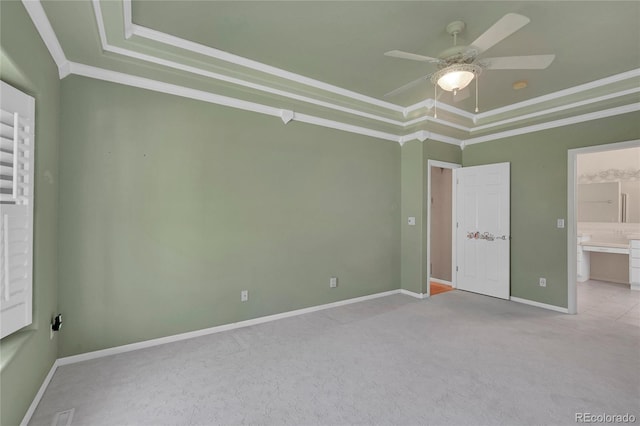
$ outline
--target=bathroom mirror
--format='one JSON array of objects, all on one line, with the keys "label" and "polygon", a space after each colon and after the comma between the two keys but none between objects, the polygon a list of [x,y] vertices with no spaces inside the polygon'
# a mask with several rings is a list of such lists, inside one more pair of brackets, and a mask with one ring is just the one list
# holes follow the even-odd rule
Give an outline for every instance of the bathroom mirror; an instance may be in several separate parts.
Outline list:
[{"label": "bathroom mirror", "polygon": [[577,212],[578,222],[636,223],[640,223],[640,147],[590,153],[579,155],[577,161]]},{"label": "bathroom mirror", "polygon": [[578,185],[578,222],[625,222],[629,219],[628,214],[627,194],[623,194],[620,190],[620,182],[604,182],[602,183],[584,183]]}]

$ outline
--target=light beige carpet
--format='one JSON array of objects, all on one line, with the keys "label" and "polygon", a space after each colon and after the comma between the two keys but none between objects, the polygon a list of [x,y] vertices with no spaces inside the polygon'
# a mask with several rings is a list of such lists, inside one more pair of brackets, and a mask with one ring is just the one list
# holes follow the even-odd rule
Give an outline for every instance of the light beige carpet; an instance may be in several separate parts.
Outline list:
[{"label": "light beige carpet", "polygon": [[56,412],[75,408],[72,425],[86,425],[428,425],[576,425],[576,413],[619,414],[631,413],[640,419],[640,327],[586,315],[569,315],[462,291],[453,291],[444,296],[421,300],[399,294],[258,325],[98,359],[59,367],[29,424],[50,426]]}]

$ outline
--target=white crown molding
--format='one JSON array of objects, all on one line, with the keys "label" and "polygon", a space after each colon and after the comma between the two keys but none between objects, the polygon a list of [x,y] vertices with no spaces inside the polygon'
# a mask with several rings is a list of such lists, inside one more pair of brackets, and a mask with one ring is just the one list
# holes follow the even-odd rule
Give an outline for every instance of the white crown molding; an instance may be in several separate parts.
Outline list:
[{"label": "white crown molding", "polygon": [[[32,20],[58,67],[61,79],[70,74],[74,74],[194,99],[216,104],[278,117],[286,124],[293,120],[396,142],[402,146],[407,142],[413,140],[424,141],[428,139],[458,145],[463,149],[467,145],[578,123],[585,121],[636,111],[640,108],[637,103],[511,130],[463,140],[423,130],[404,135],[398,135],[283,109],[145,78],[68,61],[39,0],[22,0]],[[150,61],[162,65],[166,65],[189,72],[208,73],[232,83],[239,84],[306,102],[398,126],[404,128],[425,121],[431,121],[470,132],[523,120],[639,92],[638,87],[618,92],[493,123],[487,125],[470,128],[427,116],[403,122],[375,115],[306,97],[217,74],[109,45],[106,39],[106,33],[98,0],[92,0],[100,39],[104,49],[111,52]],[[556,93],[574,93],[640,76],[640,68],[565,90]],[[413,107],[420,108],[429,108],[433,103],[433,99],[428,99],[412,106],[401,110],[406,117]],[[442,103],[441,108],[461,115],[476,118],[483,114],[474,115]],[[535,103],[540,102],[541,97],[534,99]],[[130,12],[130,0],[122,0],[128,3]],[[557,96],[553,94],[545,96]]]},{"label": "white crown molding", "polygon": [[[405,118],[412,112],[422,109],[430,110],[436,105],[436,101],[432,98],[428,98],[424,100],[412,105],[406,107],[403,111]],[[455,107],[443,102],[437,102],[437,108],[447,111],[459,116],[472,120],[477,116],[474,114]]]},{"label": "white crown molding", "polygon": [[484,136],[467,139],[462,142],[467,145],[480,143],[539,131],[598,119],[638,111],[640,110],[640,102],[612,108],[553,121],[538,124],[492,134]]},{"label": "white crown molding", "polygon": [[470,131],[474,132],[490,128],[515,122],[537,117],[583,106],[636,93],[640,93],[640,87],[636,87],[634,88],[625,90],[606,95],[601,96],[580,101],[532,113],[483,125],[473,127]]},{"label": "white crown molding", "polygon": [[[288,98],[346,113],[401,127],[405,126],[404,122],[361,111],[356,109],[344,107],[336,104],[297,94],[263,85],[254,83],[241,79],[205,70],[195,67],[164,59],[123,48],[111,45],[107,41],[104,19],[100,7],[100,0],[92,0],[93,9],[103,50],[109,52],[160,65],[217,80]],[[447,121],[442,123],[448,125]]]},{"label": "white crown molding", "polygon": [[130,0],[123,2],[123,8],[129,10],[124,12],[124,18],[130,20],[125,22],[125,27],[131,27],[134,35],[145,38],[224,61],[238,65],[319,89],[384,108],[397,112],[402,112],[404,108],[395,104],[387,102],[307,77],[227,52],[151,29],[135,24],[131,21],[132,17]]},{"label": "white crown molding", "polygon": [[[234,108],[274,116],[282,119],[284,110],[266,105],[225,96],[150,79],[82,64],[70,62],[70,70],[72,74],[154,91],[183,97]],[[293,120],[377,138],[400,143],[400,136],[371,129],[300,113],[289,111],[292,115],[287,122]]]},{"label": "white crown molding", "polygon": [[[93,0],[94,11],[100,30],[102,44],[105,50],[179,69],[256,89],[352,114],[405,128],[426,121],[437,123],[470,133],[479,130],[524,120],[531,118],[596,102],[596,100],[577,102],[569,105],[549,109],[485,125],[481,127],[467,127],[444,120],[426,116],[403,122],[387,118],[303,96],[244,81],[192,67],[112,46],[107,43],[103,19],[99,4],[101,0]],[[178,47],[182,44],[188,45],[194,49],[186,49],[207,55],[202,49],[230,55],[228,58],[230,63],[232,58],[249,61],[256,64],[260,63],[186,40],[133,24],[131,20],[131,0],[123,0],[125,27],[132,27],[134,35],[138,31],[152,35],[151,39]],[[631,78],[640,74],[640,70],[634,70],[571,88],[552,94],[515,104],[521,107],[572,94]],[[451,106],[445,103],[440,103],[439,108],[465,118],[471,119],[475,124],[480,118],[500,113],[498,109],[479,114],[473,114]],[[403,109],[402,112],[405,117],[411,112],[421,108],[431,109],[435,104],[434,99],[427,99],[418,103]],[[459,146],[461,142],[454,138],[448,138],[445,142],[451,143],[454,139]],[[616,96],[609,96],[605,99],[609,99]],[[320,85],[316,88],[323,89]]]},{"label": "white crown molding", "polygon": [[295,114],[293,111],[289,110],[281,110],[280,115],[281,118],[284,124],[288,124],[295,116]]},{"label": "white crown molding", "polygon": [[68,75],[68,61],[43,8],[40,1],[36,1],[22,0],[22,3],[51,55],[58,68],[59,76],[61,79]]},{"label": "white crown molding", "polygon": [[[133,24],[131,14],[131,0],[123,0],[125,28],[132,28],[133,34],[149,39],[208,56],[224,60],[228,62],[265,72],[263,68],[270,66],[235,55],[148,28]],[[514,104],[477,114],[471,113],[442,102],[438,103],[438,108],[467,119],[475,123],[484,118],[545,102],[640,76],[640,68],[615,75]],[[383,102],[376,99],[296,74],[272,67],[274,72],[272,75],[288,78],[278,73],[283,72],[296,77],[290,80],[310,85],[321,90],[327,90],[327,86],[336,90],[331,92],[384,107],[390,107],[394,111],[401,111],[405,119],[411,112],[422,109],[431,110],[435,104],[435,100],[430,98],[404,108],[397,105],[386,102],[379,104],[372,101]],[[407,127],[425,121],[430,121],[471,133],[482,128],[471,128],[428,116],[421,117],[405,122],[387,119],[370,114],[365,117],[375,119],[391,124]],[[511,119],[485,125],[493,127],[524,120],[556,112],[558,108],[552,108],[517,117]],[[346,109],[333,104],[325,103],[325,107],[341,110],[352,114],[361,115],[361,111]],[[577,103],[569,104],[578,106],[596,102],[594,101],[583,104]],[[563,110],[570,109],[571,105],[563,108],[559,107]],[[308,103],[311,98],[301,99]],[[93,0],[96,4],[102,0]],[[312,99],[310,103],[315,103],[316,99]]]},{"label": "white crown molding", "polygon": [[461,140],[444,135],[423,130],[422,130],[402,136],[400,136],[399,141],[400,145],[402,146],[407,142],[414,140],[419,140],[417,141],[423,142],[427,140],[433,140],[446,143],[455,145],[460,146],[462,142]]},{"label": "white crown molding", "polygon": [[211,103],[264,114],[272,116],[279,117],[281,109],[265,105],[202,91],[146,78],[118,72],[73,62],[70,62],[70,68],[71,74],[78,75],[125,85],[154,91],[203,101]]},{"label": "white crown molding", "polygon": [[531,99],[480,113],[475,116],[477,121],[488,117],[522,108],[528,107],[536,104],[549,101],[590,90],[607,85],[633,78],[640,77],[640,68],[639,68],[582,84]]},{"label": "white crown molding", "polygon": [[470,132],[474,129],[461,125],[460,125],[447,121],[428,115],[424,115],[424,116],[404,122],[403,125],[405,128],[422,122],[427,121],[444,125],[449,127],[468,132]]}]

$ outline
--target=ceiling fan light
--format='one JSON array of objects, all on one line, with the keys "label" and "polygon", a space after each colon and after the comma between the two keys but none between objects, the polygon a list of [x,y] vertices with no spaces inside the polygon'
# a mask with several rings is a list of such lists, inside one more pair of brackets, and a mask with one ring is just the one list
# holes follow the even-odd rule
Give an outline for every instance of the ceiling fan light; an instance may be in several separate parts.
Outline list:
[{"label": "ceiling fan light", "polygon": [[441,69],[433,74],[431,77],[431,81],[434,85],[436,84],[446,91],[457,91],[462,89],[469,85],[470,82],[481,73],[482,67],[476,64],[456,63]]},{"label": "ceiling fan light", "polygon": [[465,70],[453,70],[447,73],[446,73],[438,79],[437,83],[443,90],[448,91],[455,91],[460,90],[466,87],[473,79],[475,75],[473,72]]}]

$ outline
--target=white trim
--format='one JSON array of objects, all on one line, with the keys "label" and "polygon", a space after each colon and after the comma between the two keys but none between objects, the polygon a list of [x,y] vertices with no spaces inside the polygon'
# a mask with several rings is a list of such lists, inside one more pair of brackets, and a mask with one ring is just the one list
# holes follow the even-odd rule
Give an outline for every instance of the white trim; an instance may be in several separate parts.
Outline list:
[{"label": "white trim", "polygon": [[567,300],[568,313],[573,314],[577,314],[577,225],[576,202],[576,182],[577,180],[576,173],[577,151],[569,149],[567,156],[568,165],[567,170],[567,195],[567,222],[568,226],[567,235],[567,277],[568,281]]},{"label": "white trim", "polygon": [[567,238],[567,275],[568,313],[573,314],[577,314],[577,259],[576,245],[577,243],[577,219],[576,210],[577,156],[581,154],[600,152],[629,148],[640,146],[640,139],[628,141],[578,148],[568,150],[567,159],[567,222],[568,227]]},{"label": "white trim", "polygon": [[21,0],[25,8],[58,68],[60,80],[68,74],[67,69],[67,59],[51,25],[43,8],[40,1]]},{"label": "white trim", "polygon": [[[196,99],[218,104],[282,117],[282,109],[157,81],[68,61],[39,0],[21,0],[58,67],[59,74],[61,79],[72,73],[113,82]],[[481,129],[546,114],[620,96],[631,93],[637,93],[637,89],[630,89],[590,100],[577,102],[566,106],[554,108],[487,125],[470,128],[427,116],[403,122],[264,86],[131,51],[108,45],[99,0],[91,0],[102,46],[107,51],[198,74],[278,95],[405,128],[422,121],[433,121],[450,127],[472,132]],[[406,135],[398,135],[312,116],[294,113],[293,119],[345,131],[398,142],[402,146],[405,142],[416,139],[423,141],[427,138],[459,146],[463,149],[467,145],[558,127],[639,110],[640,103],[623,106],[525,127],[463,140],[422,130]],[[640,68],[530,100],[524,102],[503,107],[507,110],[524,106],[526,102],[538,103],[544,101],[640,76]],[[402,112],[405,117],[412,111],[419,108],[430,108],[434,103],[433,99],[427,99],[414,105],[404,108],[383,101],[383,107],[393,106],[394,111]],[[489,116],[500,110],[495,110],[475,115],[443,103],[439,107],[464,117],[472,118],[475,123],[478,118]],[[155,87],[137,86],[140,81],[153,82]],[[131,0],[123,0],[125,8],[129,7],[128,23],[130,20]],[[130,22],[131,28],[124,31],[146,30]],[[229,57],[244,59],[218,50]],[[346,91],[341,95],[358,94],[354,92]],[[322,83],[310,78],[309,82]],[[164,91],[168,87],[172,87],[173,91]],[[324,90],[323,86],[314,86]],[[336,89],[344,90],[332,85]]]},{"label": "white trim", "polygon": [[640,77],[640,68],[632,70],[607,77],[576,86],[572,87],[517,103],[498,108],[481,113],[475,115],[475,119],[479,120],[488,117],[502,113],[511,111],[544,102],[556,99],[611,84],[633,78]]},{"label": "white trim", "polygon": [[[131,23],[131,0],[123,0],[125,31],[132,27],[133,34],[162,43],[226,61],[297,82],[344,96],[400,112],[406,117],[410,112],[423,108],[431,109],[435,103],[434,99],[429,98],[407,107],[403,107],[313,79],[236,55],[138,25]],[[567,96],[640,76],[640,68],[607,77],[520,102],[477,114],[471,113],[442,102],[440,103],[439,108],[469,119],[475,123],[481,119],[502,113]],[[443,122],[448,126],[454,123]]]},{"label": "white trim", "polygon": [[295,113],[294,121],[295,121],[318,125],[324,127],[340,130],[363,135],[400,143],[400,137],[396,135],[389,133],[374,130],[367,128],[318,117],[304,114]]},{"label": "white trim", "polygon": [[[94,10],[94,14],[97,24],[103,50],[109,52],[121,55],[190,73],[252,89],[308,103],[358,116],[401,127],[406,125],[404,122],[361,111],[356,109],[344,107],[336,104],[282,90],[236,78],[195,67],[164,59],[109,44],[106,37],[106,33],[103,16],[99,4],[101,0],[92,0]],[[446,122],[442,122],[443,125],[450,125]]]},{"label": "white trim", "polygon": [[130,39],[134,33],[134,25],[132,21],[132,7],[131,0],[123,0],[123,4],[124,26],[124,34],[126,39]]},{"label": "white trim", "polygon": [[405,109],[398,105],[387,102],[352,91],[291,72],[214,48],[177,37],[135,24],[131,24],[133,29],[133,35],[148,39],[207,56],[255,70],[312,87],[373,105],[381,107],[397,112],[401,112]]},{"label": "white trim", "polygon": [[632,94],[640,92],[640,87],[633,88],[594,98],[592,98],[544,110],[507,119],[475,127],[469,130],[474,132],[502,125],[511,123],[558,112],[586,105]]},{"label": "white trim", "polygon": [[[438,109],[445,110],[462,117],[472,120],[477,116],[474,114],[439,101],[437,105]],[[410,113],[417,110],[424,108],[430,110],[434,107],[435,103],[434,98],[428,98],[415,104],[409,106],[404,109],[403,113],[405,117]]]},{"label": "white trim", "polygon": [[[455,226],[457,213],[456,208],[456,186],[454,182],[455,177],[453,171],[463,166],[460,164],[428,159],[427,162],[427,214],[426,233],[427,237],[426,248],[427,276],[427,295],[430,295],[430,281],[438,282],[449,285],[456,288],[456,276],[455,272],[456,258],[456,230]],[[452,255],[451,259],[452,275],[452,282],[437,279],[431,277],[431,261],[430,263],[431,254],[431,177],[432,167],[440,167],[452,170]]]},{"label": "white trim", "polygon": [[569,313],[568,309],[566,308],[548,304],[538,302],[511,296],[510,299],[511,301],[528,305],[546,309],[562,313]]},{"label": "white trim", "polygon": [[280,117],[280,109],[266,105],[256,103],[211,93],[146,78],[95,67],[78,63],[70,62],[70,69],[72,74],[83,76],[140,88],[175,95],[239,109]]},{"label": "white trim", "polygon": [[398,141],[401,145],[412,140],[417,140],[423,142],[426,140],[434,140],[455,145],[460,146],[461,140],[451,137],[436,133],[431,132],[424,130],[420,130],[406,135],[400,136]]},{"label": "white trim", "polygon": [[[273,116],[281,118],[282,110],[278,108],[203,91],[189,88],[146,78],[76,63],[70,61],[70,70],[72,74],[78,75],[164,93],[202,101],[210,103]],[[399,136],[387,133],[309,115],[293,112],[292,120],[364,135],[395,142],[399,142]]]},{"label": "white trim", "polygon": [[57,359],[57,365],[61,366],[112,355],[184,340],[255,325],[323,310],[392,295],[399,294],[401,290],[392,290],[384,292],[339,301],[286,312],[218,326],[139,342],[90,352],[61,358]]},{"label": "white trim", "polygon": [[640,102],[631,104],[594,112],[538,124],[478,137],[467,139],[462,142],[466,145],[475,144],[523,134],[531,133],[539,131],[598,119],[633,112],[640,110]]},{"label": "white trim", "polygon": [[424,293],[419,293],[413,292],[405,289],[401,289],[400,288],[399,293],[419,299],[426,299],[430,296],[428,294]]},{"label": "white trim", "polygon": [[[167,62],[163,65],[241,85],[322,106],[400,126],[407,127],[425,121],[430,121],[461,130],[471,132],[547,114],[625,95],[627,91],[620,92],[545,110],[482,126],[471,128],[444,120],[425,115],[416,119],[404,122],[393,120],[310,98],[293,94],[285,91],[276,91],[266,86],[256,85],[243,80],[237,79],[191,67],[108,45],[106,37],[102,40],[104,50],[119,49],[121,53],[139,59],[157,63]],[[218,58],[232,63],[247,66],[235,60],[246,61],[259,65],[253,69],[265,72],[263,66],[310,81],[306,82],[291,79],[321,90],[327,90],[354,99],[370,103],[402,113],[406,117],[410,112],[424,108],[430,110],[436,102],[431,97],[405,108],[386,102],[379,104],[372,101],[383,102],[374,98],[344,89],[267,65],[154,30],[131,23],[131,0],[123,0],[125,28],[133,28],[133,33],[139,36],[212,57],[218,57],[204,52],[208,50],[229,56],[229,60]],[[528,100],[478,114],[471,113],[442,102],[437,106],[441,109],[471,120],[475,123],[481,119],[505,112],[566,96],[639,76],[640,69],[636,69]],[[96,5],[102,0],[94,0],[94,9],[98,15]],[[634,94],[640,89],[631,89]],[[339,91],[328,90],[328,86]],[[289,78],[278,74],[273,74],[285,78]],[[100,11],[100,20],[103,20]],[[193,48],[184,47],[188,45]]]},{"label": "white trim", "polygon": [[468,132],[471,132],[473,129],[465,126],[456,124],[448,121],[443,120],[439,118],[435,118],[430,115],[425,115],[402,123],[403,127],[408,127],[425,121],[429,121],[435,123],[441,124],[449,127],[461,130]]},{"label": "white trim", "polygon": [[431,279],[430,277],[430,281],[433,282],[445,285],[452,286],[453,288],[453,282],[432,277]]},{"label": "white trim", "polygon": [[59,365],[58,360],[55,360],[52,366],[40,387],[27,411],[24,416],[19,426],[27,426],[38,405]]}]

